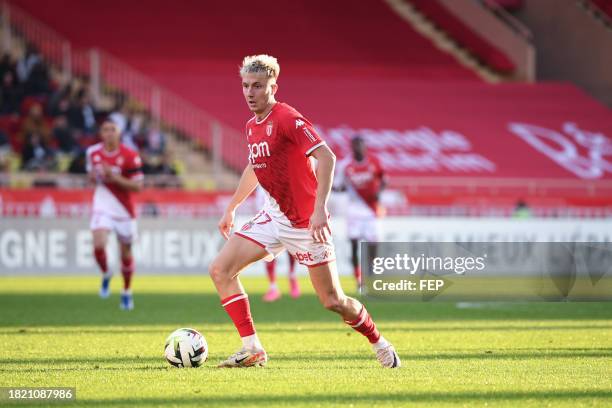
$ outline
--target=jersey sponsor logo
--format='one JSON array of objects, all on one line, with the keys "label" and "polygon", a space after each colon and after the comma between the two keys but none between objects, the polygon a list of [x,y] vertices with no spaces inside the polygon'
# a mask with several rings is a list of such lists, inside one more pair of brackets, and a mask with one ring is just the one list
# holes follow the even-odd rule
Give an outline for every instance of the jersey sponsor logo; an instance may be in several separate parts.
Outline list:
[{"label": "jersey sponsor logo", "polygon": [[253,164],[255,164],[255,160],[260,157],[270,157],[270,151],[269,146],[267,142],[262,142],[258,143],[248,144],[249,154],[249,161]]},{"label": "jersey sponsor logo", "polygon": [[272,135],[273,127],[273,122],[271,121],[269,121],[266,126],[266,134],[267,136],[271,136]]},{"label": "jersey sponsor logo", "polygon": [[349,173],[348,171],[348,176],[355,185],[362,185],[367,183],[373,180],[373,174],[370,172],[360,172],[350,171]]},{"label": "jersey sponsor logo", "polygon": [[298,262],[300,262],[309,261],[314,262],[314,260],[313,256],[310,252],[304,253],[297,252],[296,251],[295,256]]}]

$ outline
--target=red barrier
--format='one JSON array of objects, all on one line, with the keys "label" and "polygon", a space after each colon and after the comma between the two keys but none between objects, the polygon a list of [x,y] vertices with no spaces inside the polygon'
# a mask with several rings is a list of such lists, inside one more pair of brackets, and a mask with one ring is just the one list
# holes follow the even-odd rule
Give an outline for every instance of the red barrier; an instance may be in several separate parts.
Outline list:
[{"label": "red barrier", "polygon": [[[506,216],[511,215],[519,200],[524,200],[537,215],[548,216],[571,213],[577,217],[612,216],[612,194],[599,197],[568,197],[536,194],[530,195],[518,195],[503,191],[499,195],[484,194],[480,192],[449,193],[439,189],[436,191],[415,193],[406,190],[403,199],[387,205],[387,214],[392,215],[470,215],[474,216],[497,215]],[[20,189],[18,190],[0,190],[0,215],[7,217],[17,216],[34,217],[89,217],[91,206],[92,190]],[[222,214],[232,194],[231,192],[193,192],[149,189],[135,195],[137,211],[140,215],[157,216],[168,218],[183,217],[195,218],[204,217],[217,217]],[[257,210],[255,200],[250,198],[243,206],[244,213],[253,213]],[[342,209],[336,209],[337,216],[342,216]]]},{"label": "red barrier", "polygon": [[[21,189],[8,190],[4,189],[0,191],[0,213],[6,216],[85,216],[90,215],[93,190]],[[192,217],[217,215],[222,213],[232,193],[226,192],[189,192],[181,190],[165,190],[148,189],[134,195],[138,213],[143,214],[165,216],[187,216]]]}]

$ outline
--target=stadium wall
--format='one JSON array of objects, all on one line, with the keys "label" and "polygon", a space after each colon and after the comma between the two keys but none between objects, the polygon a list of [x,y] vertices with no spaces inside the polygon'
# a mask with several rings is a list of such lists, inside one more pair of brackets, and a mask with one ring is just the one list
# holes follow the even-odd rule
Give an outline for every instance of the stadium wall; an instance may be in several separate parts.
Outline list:
[{"label": "stadium wall", "polygon": [[599,22],[577,1],[567,0],[540,0],[536,1],[527,1],[517,15],[530,29],[533,33],[535,45],[538,51],[537,77],[541,80],[561,80],[574,82],[608,106],[612,106],[612,51],[612,30]]},{"label": "stadium wall", "polygon": [[[550,242],[612,242],[612,220],[541,219],[457,218],[424,218],[388,217],[380,221],[380,241],[521,242],[527,241]],[[1,220],[0,239],[0,275],[46,275],[95,274],[96,270],[91,253],[91,237],[86,219],[43,219],[10,218]],[[223,241],[216,228],[217,218],[165,220],[144,217],[139,224],[140,237],[134,248],[138,274],[205,274],[207,266],[218,252]],[[350,249],[346,236],[346,219],[337,218],[332,221],[340,273],[347,274],[352,270],[349,264]],[[111,265],[117,266],[117,251],[113,239],[108,251]],[[244,272],[250,274],[263,273],[263,263],[259,262]],[[278,270],[282,272],[286,268],[287,256],[280,256]],[[247,221],[247,217],[241,217],[235,222],[238,226]]]},{"label": "stadium wall", "polygon": [[528,30],[525,26],[518,30],[502,21],[480,4],[471,0],[440,0],[440,2],[458,18],[473,30],[507,55],[517,67],[518,78],[525,81],[532,82],[535,80],[535,69],[536,65],[535,56],[535,48],[526,37]]}]

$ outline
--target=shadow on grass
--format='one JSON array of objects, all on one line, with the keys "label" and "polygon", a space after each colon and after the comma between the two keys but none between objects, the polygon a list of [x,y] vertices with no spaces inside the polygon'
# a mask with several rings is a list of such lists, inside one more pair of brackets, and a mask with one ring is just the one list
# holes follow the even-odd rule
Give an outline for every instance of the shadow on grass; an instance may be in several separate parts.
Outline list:
[{"label": "shadow on grass", "polygon": [[[480,351],[476,350],[471,352],[459,351],[452,352],[444,351],[437,353],[412,353],[405,351],[401,354],[404,362],[414,361],[451,360],[528,360],[568,358],[612,358],[612,348],[576,349],[566,348],[564,349],[512,349]],[[0,359],[0,372],[14,371],[14,369],[2,368],[6,365],[20,366],[20,370],[28,370],[27,366],[36,365],[31,371],[56,371],[85,370],[124,370],[128,371],[134,369],[160,369],[159,365],[163,360],[160,352],[160,356],[112,356],[89,358],[38,358],[34,360],[26,360]],[[274,365],[274,361],[289,362],[348,361],[373,361],[373,356],[367,349],[362,353],[345,353],[341,354],[333,353],[312,353],[304,357],[297,356],[293,353],[270,353],[271,369]],[[152,364],[152,367],[135,367],[134,364]],[[103,366],[123,363],[124,367],[105,367]],[[57,365],[75,365],[75,367],[52,367]],[[216,356],[209,356],[208,363],[215,360]]]},{"label": "shadow on grass", "polygon": [[[539,325],[530,326],[526,322],[524,326],[490,325],[466,325],[449,327],[431,326],[408,327],[404,326],[398,327],[389,326],[389,322],[386,321],[385,332],[403,331],[408,333],[431,332],[456,332],[469,331],[484,332],[491,331],[495,332],[502,331],[549,331],[612,330],[612,325],[592,325],[588,324],[578,325]],[[73,330],[58,326],[58,330],[53,328],[48,330],[33,328],[15,327],[0,329],[0,335],[35,335],[46,336],[61,332],[63,334],[90,334],[101,335],[124,334],[152,334],[159,335],[160,331],[159,327],[131,329],[123,327],[116,327],[89,329],[81,329],[77,327]],[[320,333],[345,333],[350,336],[354,333],[348,331],[347,326],[335,320],[336,327],[315,327],[301,328],[299,324],[308,323],[303,321],[297,322],[287,321],[288,325],[277,327],[263,326],[258,323],[267,321],[256,316],[255,320],[262,333],[273,334],[305,333],[309,334]],[[197,327],[207,333],[235,333],[235,329],[230,325],[230,321],[226,321],[227,327],[216,327],[206,326],[211,323],[207,320],[206,324]],[[179,320],[174,322],[181,325]]]},{"label": "shadow on grass", "polygon": [[[3,293],[0,297],[0,327],[46,326],[139,325],[153,324],[158,325],[174,325],[181,322],[205,322],[209,324],[229,323],[228,317],[221,307],[217,296],[209,293],[201,294],[135,294],[136,309],[131,312],[120,311],[118,307],[118,295],[106,300],[99,299],[96,294],[11,294]],[[432,330],[445,330],[444,326],[436,323],[441,321],[482,320],[577,320],[581,319],[602,320],[612,319],[612,303],[546,303],[520,304],[513,308],[457,309],[453,303],[424,303],[368,302],[368,309],[377,321],[432,322]],[[296,300],[284,298],[273,304],[263,303],[259,296],[250,296],[251,306],[257,323],[338,322],[338,316],[324,310],[315,295],[307,294]],[[490,330],[519,329],[515,327],[501,325]],[[541,326],[533,326],[533,330],[546,330]],[[568,326],[567,329],[578,329],[583,326]],[[474,330],[487,330],[487,327],[474,327]],[[551,326],[550,330],[557,330],[559,326]],[[430,330],[422,327],[413,330]],[[447,330],[458,330],[450,326]],[[470,330],[468,324],[464,330]]]}]

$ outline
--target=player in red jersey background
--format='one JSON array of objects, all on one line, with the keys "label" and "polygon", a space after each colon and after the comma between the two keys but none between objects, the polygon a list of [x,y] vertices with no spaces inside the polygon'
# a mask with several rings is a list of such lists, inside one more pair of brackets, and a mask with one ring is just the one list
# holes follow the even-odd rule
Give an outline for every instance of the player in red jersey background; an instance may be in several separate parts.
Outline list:
[{"label": "player in red jersey background", "polygon": [[344,160],[339,164],[336,172],[335,189],[341,191],[345,191],[349,194],[346,209],[347,231],[351,246],[351,259],[357,284],[361,289],[361,270],[359,262],[359,241],[376,242],[378,238],[377,217],[382,216],[384,210],[380,204],[380,195],[386,184],[383,168],[376,156],[368,152],[364,140],[358,135],[351,140],[352,155]]},{"label": "player in red jersey background", "polygon": [[132,243],[136,235],[136,217],[132,194],[142,189],[143,180],[142,163],[138,153],[120,143],[120,132],[117,124],[110,120],[105,120],[102,124],[100,131],[102,142],[88,148],[86,156],[87,160],[87,169],[90,180],[96,184],[93,200],[93,208],[90,226],[93,235],[94,255],[97,263],[102,273],[102,280],[99,297],[106,298],[110,295],[109,285],[112,273],[109,269],[107,261],[106,248],[109,232],[115,232],[120,248],[121,270],[124,282],[124,286],[121,296],[120,307],[125,310],[133,310],[134,304],[131,289],[131,283],[134,270],[134,263],[132,253]]},{"label": "player in red jersey background", "polygon": [[[289,105],[274,100],[278,89],[277,80],[280,68],[275,58],[265,55],[245,57],[240,71],[244,97],[254,116],[247,122],[245,133],[248,151],[248,161],[237,188],[219,224],[219,229],[227,241],[208,269],[219,294],[223,306],[240,334],[243,347],[218,365],[222,367],[243,367],[263,365],[267,362],[267,355],[256,333],[247,295],[238,277],[241,271],[249,265],[261,259],[272,259],[286,249],[300,263],[308,268],[310,279],[320,301],[325,308],[339,314],[345,322],[369,340],[378,360],[385,367],[400,367],[400,360],[393,346],[381,336],[369,313],[360,302],[343,294],[337,272],[327,204],[331,188],[336,157],[315,130],[310,121]],[[230,235],[234,222],[236,208],[252,193],[258,183],[266,193],[266,203],[261,211],[239,231]],[[311,160],[311,156],[317,160],[316,172]]]}]

